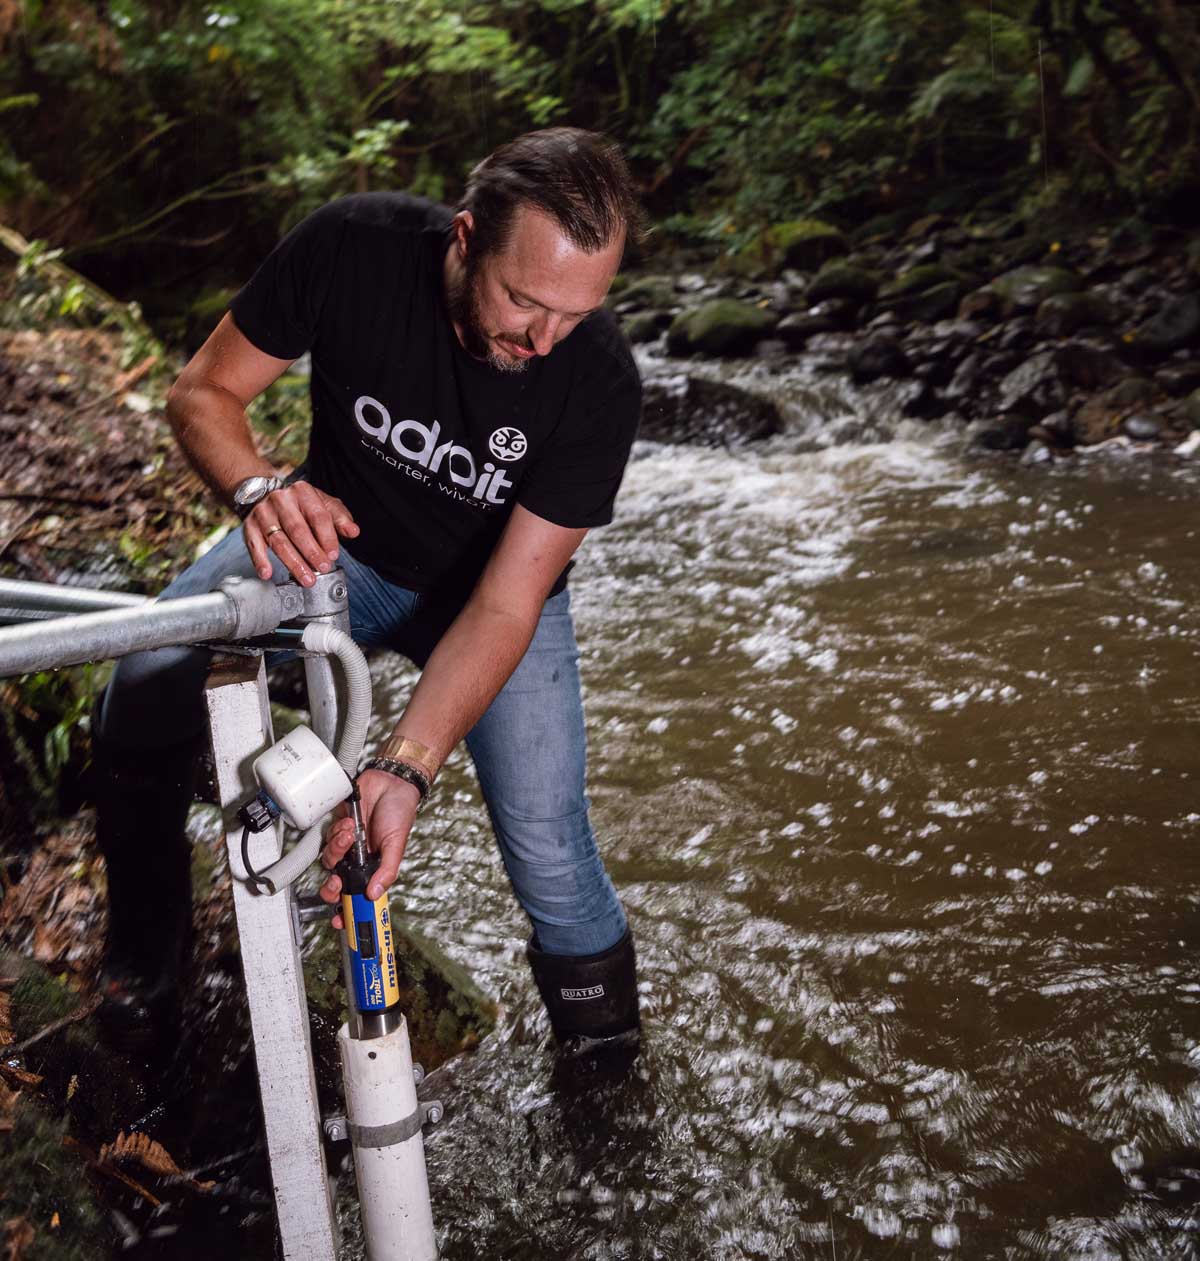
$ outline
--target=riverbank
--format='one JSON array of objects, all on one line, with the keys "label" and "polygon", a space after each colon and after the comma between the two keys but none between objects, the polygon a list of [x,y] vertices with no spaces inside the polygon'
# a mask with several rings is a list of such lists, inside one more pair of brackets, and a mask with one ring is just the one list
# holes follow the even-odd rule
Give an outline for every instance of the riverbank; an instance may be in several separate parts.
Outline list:
[{"label": "riverbank", "polygon": [[[897,408],[903,416],[961,424],[970,443],[986,449],[1021,453],[1028,462],[1061,459],[1082,448],[1135,443],[1191,454],[1200,443],[1188,435],[1200,428],[1200,241],[1193,234],[1132,223],[1114,227],[1044,226],[1014,217],[976,221],[928,214],[902,226],[870,225],[851,236],[815,220],[777,226],[759,253],[703,270],[687,257],[622,278],[609,300],[633,342],[657,348],[687,373],[689,361],[752,357],[783,371],[803,355],[821,371],[849,376],[856,384],[895,381]],[[642,433],[660,440],[696,440],[693,399],[681,408],[678,384],[667,393],[651,388]],[[766,436],[779,427],[748,399],[740,422],[732,416],[707,436],[713,441]],[[737,413],[736,398],[724,396],[725,410]]]},{"label": "riverbank", "polygon": [[[110,667],[105,663],[0,682],[0,1050],[0,1132],[6,1136],[8,1179],[0,1192],[6,1256],[21,1261],[111,1256],[191,1259],[225,1248],[241,1257],[273,1255],[274,1210],[232,908],[232,885],[219,816],[212,806],[198,806],[191,815],[194,963],[183,994],[183,1036],[166,1060],[127,1054],[106,1040],[96,1020],[97,984],[107,920],[104,864],[96,847],[89,789],[88,715]],[[7,577],[152,593],[232,523],[186,465],[164,420],[163,402],[177,363],[145,330],[116,326],[97,312],[96,326],[0,329],[0,427],[6,458],[0,477],[0,573]],[[495,1019],[495,1005],[432,944],[398,918],[402,995],[415,1057],[430,1071],[483,1038]],[[336,936],[322,924],[307,929],[304,951],[314,1053],[324,1110],[339,1110],[336,1035],[345,999]],[[290,466],[307,435],[292,404],[306,393],[302,379],[283,378],[254,412],[260,443],[281,466]],[[328,1156],[336,1173],[345,1149],[334,1146]]]}]

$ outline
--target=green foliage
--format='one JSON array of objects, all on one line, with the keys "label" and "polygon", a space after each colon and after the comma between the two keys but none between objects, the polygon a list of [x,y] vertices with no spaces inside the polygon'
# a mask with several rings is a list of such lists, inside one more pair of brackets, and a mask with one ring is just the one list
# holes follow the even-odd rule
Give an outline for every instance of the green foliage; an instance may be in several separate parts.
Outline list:
[{"label": "green foliage", "polygon": [[[612,130],[623,140],[668,232],[733,252],[756,252],[769,225],[819,213],[847,225],[913,202],[966,203],[998,188],[1045,202],[1048,188],[1087,188],[1128,208],[1159,204],[1194,178],[1200,134],[1200,10],[1170,0],[817,0],[469,0],[171,0],[112,0],[104,6],[61,0],[51,5],[28,3],[0,58],[0,112],[21,123],[0,138],[0,192],[37,236],[70,242],[67,255],[121,272],[131,249],[145,258],[168,303],[181,285],[234,283],[281,231],[319,203],[348,192],[395,186],[453,200],[472,164],[498,141],[531,127],[567,122]],[[67,313],[78,314],[83,295],[65,294]]]},{"label": "green foliage", "polygon": [[4,681],[0,696],[0,801],[7,826],[13,826],[15,816],[22,816],[27,825],[65,813],[64,809],[77,799],[81,778],[90,760],[88,736],[92,707],[110,668],[88,665],[68,670],[42,672]]}]

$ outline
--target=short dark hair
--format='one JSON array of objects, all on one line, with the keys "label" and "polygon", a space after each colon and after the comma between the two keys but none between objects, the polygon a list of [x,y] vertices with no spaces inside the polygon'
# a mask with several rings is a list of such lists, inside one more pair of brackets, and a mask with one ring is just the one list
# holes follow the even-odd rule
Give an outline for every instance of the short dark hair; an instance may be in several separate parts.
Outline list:
[{"label": "short dark hair", "polygon": [[624,228],[627,243],[641,237],[642,216],[626,161],[617,143],[603,134],[565,126],[525,133],[494,151],[471,171],[464,194],[457,209],[471,212],[474,223],[472,242],[476,262],[506,247],[516,209],[523,204],[541,211],[553,219],[573,243],[587,253],[595,253],[611,243]]}]

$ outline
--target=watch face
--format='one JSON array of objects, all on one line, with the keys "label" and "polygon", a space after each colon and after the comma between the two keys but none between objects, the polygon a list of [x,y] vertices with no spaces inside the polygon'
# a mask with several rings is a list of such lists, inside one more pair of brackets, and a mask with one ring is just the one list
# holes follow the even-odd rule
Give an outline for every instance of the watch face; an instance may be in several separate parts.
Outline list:
[{"label": "watch face", "polygon": [[255,504],[269,492],[275,479],[260,475],[251,477],[240,483],[234,493],[234,503],[240,506],[246,506]]}]

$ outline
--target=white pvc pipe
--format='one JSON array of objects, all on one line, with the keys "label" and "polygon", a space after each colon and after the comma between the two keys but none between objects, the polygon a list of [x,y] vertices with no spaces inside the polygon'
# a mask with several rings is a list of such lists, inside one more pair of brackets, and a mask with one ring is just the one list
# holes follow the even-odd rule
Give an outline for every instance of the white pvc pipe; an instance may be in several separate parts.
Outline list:
[{"label": "white pvc pipe", "polygon": [[414,1115],[418,1108],[407,1027],[403,1017],[397,1029],[381,1038],[356,1040],[344,1024],[338,1036],[366,1250],[369,1261],[436,1261],[438,1255],[429,1195],[422,1134],[418,1127],[406,1140],[371,1146]]},{"label": "white pvc pipe", "polygon": [[[347,685],[347,711],[342,734],[335,757],[352,780],[356,775],[369,724],[372,700],[370,671],[365,656],[348,634],[326,623],[311,623],[304,630],[300,645],[307,650],[333,655],[343,668]],[[323,838],[323,823],[308,829],[288,853],[259,875],[276,893],[296,880],[318,858]]]}]

